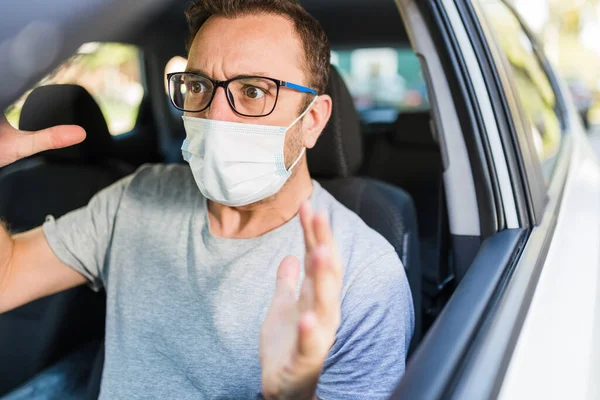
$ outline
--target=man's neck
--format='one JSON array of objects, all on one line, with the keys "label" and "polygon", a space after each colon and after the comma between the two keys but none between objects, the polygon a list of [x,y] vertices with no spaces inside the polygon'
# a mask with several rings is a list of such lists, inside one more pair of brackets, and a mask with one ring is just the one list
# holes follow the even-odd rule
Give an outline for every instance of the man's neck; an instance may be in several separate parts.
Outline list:
[{"label": "man's neck", "polygon": [[212,234],[219,237],[240,239],[258,237],[281,226],[293,218],[297,213],[302,202],[310,198],[313,190],[312,182],[305,162],[301,162],[295,169],[291,177],[277,194],[257,203],[241,207],[230,207],[208,200],[208,215],[210,223],[210,230]]}]

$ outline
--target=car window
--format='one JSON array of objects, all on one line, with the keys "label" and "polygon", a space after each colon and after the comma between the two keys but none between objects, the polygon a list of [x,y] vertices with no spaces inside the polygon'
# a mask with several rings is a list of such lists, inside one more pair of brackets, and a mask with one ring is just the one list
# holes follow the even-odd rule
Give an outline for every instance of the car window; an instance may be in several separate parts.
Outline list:
[{"label": "car window", "polygon": [[550,178],[561,142],[561,120],[556,97],[549,79],[534,49],[532,42],[515,15],[501,0],[482,0],[483,9],[499,43],[507,56],[520,100],[521,105],[527,118],[534,145],[546,180]]},{"label": "car window", "polygon": [[347,84],[361,119],[364,123],[383,122],[395,122],[400,112],[413,112],[430,110],[426,86],[418,59],[412,49],[400,48],[357,48],[332,51],[331,62],[338,70]]},{"label": "car window", "polygon": [[35,87],[53,84],[75,84],[84,87],[95,99],[102,111],[111,134],[118,135],[131,131],[134,127],[137,119],[139,109],[144,93],[144,89],[141,78],[141,58],[140,50],[135,46],[116,43],[86,43],[79,48],[76,54],[43,79],[5,111],[5,115],[11,124],[17,128],[22,107],[27,97]]},{"label": "car window", "polygon": [[165,90],[168,94],[168,89],[167,74],[171,73],[180,72],[184,72],[187,66],[188,59],[180,56],[173,56],[167,63],[165,67],[164,82]]}]

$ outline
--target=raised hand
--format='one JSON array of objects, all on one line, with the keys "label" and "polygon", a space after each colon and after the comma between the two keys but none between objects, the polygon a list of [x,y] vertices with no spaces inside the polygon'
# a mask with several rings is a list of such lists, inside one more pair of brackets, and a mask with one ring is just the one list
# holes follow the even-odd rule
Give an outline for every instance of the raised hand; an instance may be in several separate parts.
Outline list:
[{"label": "raised hand", "polygon": [[300,261],[296,258],[288,255],[278,267],[276,288],[269,310],[261,331],[260,352],[262,371],[262,393],[266,399],[290,399],[299,400],[316,398],[316,388],[323,364],[334,341],[341,317],[340,297],[343,277],[343,270],[327,216],[319,213],[313,216],[309,203],[305,202],[301,207],[300,214],[306,246],[305,267],[305,278],[301,287],[299,299],[295,298],[300,272]]},{"label": "raised hand", "polygon": [[86,134],[82,127],[72,125],[66,125],[58,126],[34,132],[27,132],[15,129],[9,124],[4,115],[0,113],[0,167],[10,164],[20,159],[42,151],[67,147],[82,142],[85,138]]}]

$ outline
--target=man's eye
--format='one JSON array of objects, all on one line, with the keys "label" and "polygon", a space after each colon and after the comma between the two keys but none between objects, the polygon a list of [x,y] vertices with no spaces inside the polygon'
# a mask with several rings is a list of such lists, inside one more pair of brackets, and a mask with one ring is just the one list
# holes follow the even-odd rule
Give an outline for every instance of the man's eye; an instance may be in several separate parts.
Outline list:
[{"label": "man's eye", "polygon": [[200,82],[192,82],[190,85],[190,91],[195,94],[198,94],[206,91],[206,89],[204,85]]},{"label": "man's eye", "polygon": [[257,87],[251,86],[247,86],[249,87],[244,88],[243,92],[245,96],[251,99],[259,99],[266,95],[266,91]]}]

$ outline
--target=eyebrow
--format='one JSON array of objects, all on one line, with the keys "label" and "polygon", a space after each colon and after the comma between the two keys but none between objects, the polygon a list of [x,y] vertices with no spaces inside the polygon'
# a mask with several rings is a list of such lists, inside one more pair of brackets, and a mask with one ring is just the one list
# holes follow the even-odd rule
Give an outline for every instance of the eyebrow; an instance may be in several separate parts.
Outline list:
[{"label": "eyebrow", "polygon": [[196,74],[208,75],[205,72],[199,69],[192,68],[186,67],[185,71],[183,72],[190,73],[198,73]]},{"label": "eyebrow", "polygon": [[[268,74],[264,72],[248,72],[250,73],[245,73],[236,75],[229,79],[231,79],[241,77],[251,77],[255,76],[262,77],[268,77]],[[204,71],[200,69],[192,68],[186,68],[185,72],[194,73],[204,75],[214,79]]]}]

